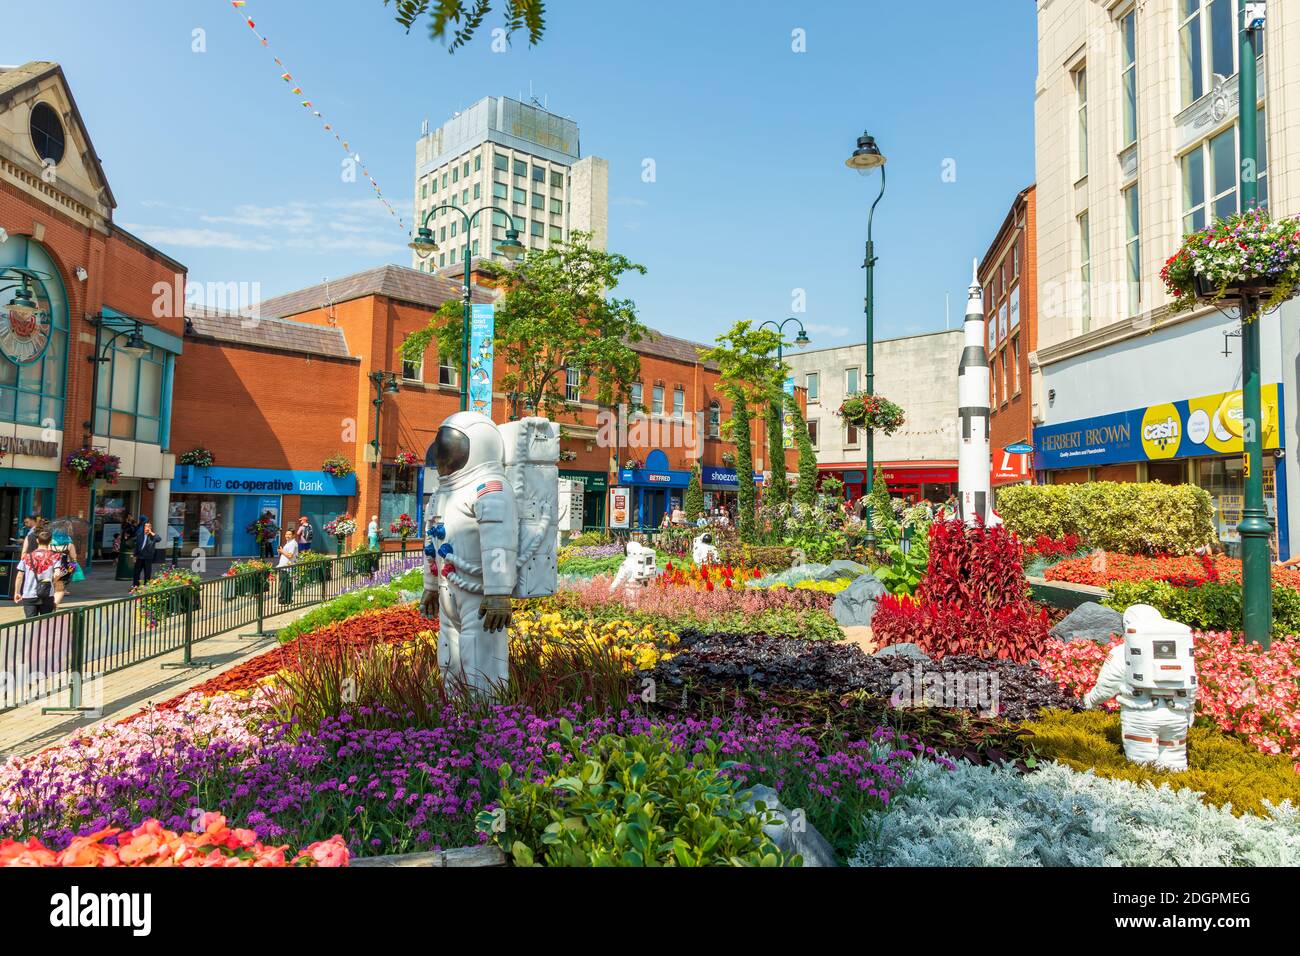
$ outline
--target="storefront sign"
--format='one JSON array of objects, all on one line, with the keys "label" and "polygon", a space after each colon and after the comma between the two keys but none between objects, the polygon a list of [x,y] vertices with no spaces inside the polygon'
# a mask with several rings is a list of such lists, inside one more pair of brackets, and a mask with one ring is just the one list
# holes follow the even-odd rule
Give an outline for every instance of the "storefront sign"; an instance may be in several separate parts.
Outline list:
[{"label": "storefront sign", "polygon": [[11,436],[0,436],[0,451],[5,454],[24,455],[39,457],[57,458],[59,454],[59,446],[57,442]]},{"label": "storefront sign", "polygon": [[1014,330],[1018,327],[1020,319],[1020,288],[1018,284],[1010,293],[1009,300],[1010,322],[1010,329]]},{"label": "storefront sign", "polygon": [[227,468],[220,467],[200,468],[189,466],[177,466],[172,486],[172,493],[206,493],[265,495],[269,494],[312,495],[351,497],[357,494],[357,480],[355,474],[339,477],[316,471]]},{"label": "storefront sign", "polygon": [[[1005,449],[993,453],[993,466],[991,476],[993,485],[997,485],[1024,481],[1030,478],[1032,473],[1032,458],[1030,453],[1012,451],[1013,448],[1026,446],[1009,446]],[[1032,452],[1031,446],[1028,452]]]},{"label": "storefront sign", "polygon": [[608,486],[607,474],[599,472],[567,470],[561,469],[558,474],[559,478],[582,483],[584,492],[592,494],[604,494]]},{"label": "storefront sign", "polygon": [[[15,364],[24,365],[35,363],[44,355],[49,342],[52,322],[48,298],[39,279],[25,273],[26,283],[18,286],[36,298],[31,299],[32,305],[17,305],[17,295],[8,306],[0,306],[0,352]],[[12,280],[12,276],[6,274],[5,279]]]},{"label": "storefront sign", "polygon": [[491,417],[493,377],[494,333],[494,305],[490,303],[471,305],[471,328],[469,362],[469,410]]},{"label": "storefront sign", "polygon": [[[1038,428],[1034,432],[1036,447],[1035,466],[1039,471],[1110,464],[1242,453],[1244,424],[1241,391],[1231,391]],[[1280,448],[1279,409],[1281,405],[1281,385],[1273,384],[1261,388],[1263,448]]]},{"label": "storefront sign", "polygon": [[609,523],[611,528],[625,529],[629,527],[630,515],[630,493],[628,489],[619,487],[609,488]]},{"label": "storefront sign", "polygon": [[625,469],[620,470],[620,482],[625,485],[645,485],[659,487],[686,487],[689,483],[689,472],[683,471],[652,471],[644,469]]},{"label": "storefront sign", "polygon": [[[703,466],[701,474],[701,479],[703,487],[715,486],[716,490],[738,490],[739,482],[736,471],[732,469],[713,466]],[[754,472],[754,482],[758,484],[762,483],[762,476]]]}]

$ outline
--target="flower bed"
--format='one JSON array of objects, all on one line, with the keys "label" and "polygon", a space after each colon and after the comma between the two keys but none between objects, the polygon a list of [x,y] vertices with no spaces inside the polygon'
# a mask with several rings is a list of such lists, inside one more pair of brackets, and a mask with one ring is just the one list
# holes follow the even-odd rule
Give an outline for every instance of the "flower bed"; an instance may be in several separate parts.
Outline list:
[{"label": "flower bed", "polygon": [[560,645],[590,644],[610,647],[628,670],[649,669],[661,660],[669,659],[679,639],[675,633],[663,632],[628,619],[599,621],[566,619],[558,612],[525,611],[514,613],[509,629],[512,641],[537,642],[544,661]]},{"label": "flower bed", "polygon": [[744,587],[746,582],[763,577],[759,568],[729,565],[708,564],[696,566],[684,566],[679,563],[669,562],[664,571],[653,583],[653,587],[676,589],[682,588],[706,591],[712,591],[718,588],[728,589]]},{"label": "flower bed", "polygon": [[[1193,654],[1198,672],[1197,716],[1207,718],[1225,732],[1240,734],[1262,753],[1289,755],[1300,773],[1300,638],[1276,639],[1268,650],[1226,632],[1194,633]],[[1122,639],[1116,637],[1110,645],[1087,641],[1050,641],[1041,663],[1044,672],[1069,694],[1082,695],[1092,688],[1108,650]]]},{"label": "flower bed", "polygon": [[[1212,558],[1199,556],[1164,556],[1156,557],[1108,552],[1095,553],[1061,562],[1047,569],[1044,576],[1049,580],[1103,587],[1122,581],[1167,581],[1186,587],[1213,581],[1241,584],[1241,561],[1220,554]],[[1274,583],[1300,589],[1300,570],[1274,568],[1271,573]]]}]

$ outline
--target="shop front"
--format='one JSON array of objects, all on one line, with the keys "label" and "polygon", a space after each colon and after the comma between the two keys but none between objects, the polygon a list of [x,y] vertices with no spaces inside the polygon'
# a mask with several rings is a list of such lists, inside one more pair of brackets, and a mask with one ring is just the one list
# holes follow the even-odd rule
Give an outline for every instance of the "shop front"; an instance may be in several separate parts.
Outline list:
[{"label": "shop front", "polygon": [[[957,468],[955,464],[945,463],[932,465],[908,463],[882,463],[879,468],[891,496],[902,498],[914,503],[924,499],[936,504],[942,503],[957,492]],[[832,476],[844,482],[846,500],[853,501],[866,494],[867,473],[865,469],[848,469],[827,467],[820,470],[820,477]]]},{"label": "shop front", "polygon": [[[720,506],[734,514],[737,502],[739,483],[737,472],[733,469],[719,466],[703,466],[701,475],[706,511]],[[756,485],[763,484],[763,475],[754,472],[753,479]]]},{"label": "shop front", "polygon": [[[177,540],[185,551],[198,548],[213,556],[253,556],[263,551],[256,534],[258,521],[269,516],[270,523],[281,530],[296,525],[300,515],[308,518],[314,529],[316,550],[326,550],[330,543],[323,531],[324,523],[347,511],[349,501],[358,493],[356,476],[335,477],[324,472],[213,467],[207,468],[177,465],[172,483],[167,535],[168,545]],[[295,514],[288,509],[296,503]]]},{"label": "shop front", "polygon": [[656,449],[647,455],[644,468],[622,468],[619,473],[620,486],[629,491],[629,525],[632,530],[651,530],[661,526],[664,516],[683,504],[690,477],[690,471],[669,470],[667,456],[660,450]]},{"label": "shop front", "polygon": [[[1230,554],[1237,554],[1241,542],[1237,526],[1242,517],[1245,470],[1242,439],[1244,428],[1241,391],[1232,391],[1173,401],[1125,411],[1035,428],[1035,467],[1045,482],[1056,483],[1109,480],[1124,481],[1159,481],[1169,484],[1195,484],[1205,489],[1211,498],[1218,535]],[[1281,463],[1285,450],[1280,409],[1284,408],[1281,384],[1269,384],[1262,389],[1264,467],[1263,482],[1268,516],[1273,528],[1271,546],[1274,557],[1289,557],[1286,475]]]},{"label": "shop front", "polygon": [[560,469],[559,478],[582,483],[584,495],[583,500],[583,529],[603,529],[605,524],[605,505],[608,494],[608,475],[602,472]]}]

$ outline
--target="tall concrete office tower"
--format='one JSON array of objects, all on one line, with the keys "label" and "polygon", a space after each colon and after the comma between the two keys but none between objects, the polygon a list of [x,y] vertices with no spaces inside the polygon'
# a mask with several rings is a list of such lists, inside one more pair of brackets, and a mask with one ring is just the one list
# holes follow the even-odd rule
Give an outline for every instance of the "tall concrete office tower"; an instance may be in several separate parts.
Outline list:
[{"label": "tall concrete office tower", "polygon": [[979,265],[975,262],[964,322],[965,345],[958,369],[959,424],[958,471],[959,511],[961,519],[969,525],[1000,523],[993,512],[991,491],[990,408],[990,374],[986,348],[986,325],[982,291],[976,272]]},{"label": "tall concrete office tower", "polygon": [[510,226],[518,230],[520,241],[531,250],[545,249],[579,231],[592,233],[592,247],[605,249],[608,231],[608,164],[602,157],[580,155],[578,124],[573,120],[550,112],[541,106],[504,97],[486,96],[433,130],[426,121],[416,145],[414,206],[418,227],[430,209],[451,205],[471,214],[484,206],[495,205],[511,214],[483,213],[466,236],[461,216],[446,208],[429,221],[441,251],[423,261],[413,253],[412,267],[429,271],[459,264],[467,243],[473,257],[491,257]]}]

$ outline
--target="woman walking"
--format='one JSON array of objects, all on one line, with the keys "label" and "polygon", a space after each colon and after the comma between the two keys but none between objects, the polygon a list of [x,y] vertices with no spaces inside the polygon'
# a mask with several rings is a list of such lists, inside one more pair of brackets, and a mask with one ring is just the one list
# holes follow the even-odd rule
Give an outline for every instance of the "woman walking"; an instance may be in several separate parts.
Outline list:
[{"label": "woman walking", "polygon": [[277,565],[277,573],[280,577],[278,601],[282,604],[292,604],[293,596],[292,568],[298,553],[298,544],[294,530],[285,530],[283,543],[279,549],[279,557]]},{"label": "woman walking", "polygon": [[379,523],[377,515],[372,515],[367,529],[369,549],[374,550],[378,550],[380,537]]},{"label": "woman walking", "polygon": [[54,604],[57,609],[66,596],[68,583],[84,580],[84,575],[79,564],[79,557],[74,541],[67,528],[57,522],[52,529],[51,549],[59,555],[59,563],[54,582]]}]

